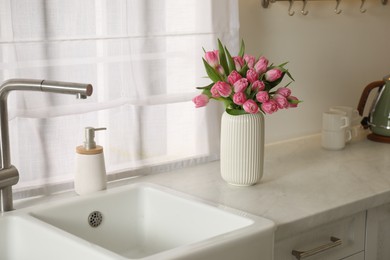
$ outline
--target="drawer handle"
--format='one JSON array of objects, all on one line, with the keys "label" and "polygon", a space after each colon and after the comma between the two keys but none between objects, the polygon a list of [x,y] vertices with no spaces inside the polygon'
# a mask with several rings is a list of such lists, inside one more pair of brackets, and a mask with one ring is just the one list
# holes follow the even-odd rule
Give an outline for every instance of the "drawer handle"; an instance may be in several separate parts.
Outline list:
[{"label": "drawer handle", "polygon": [[292,256],[293,254],[296,258],[298,260],[308,257],[312,256],[319,253],[341,245],[342,243],[341,239],[331,236],[330,239],[331,242],[312,249],[305,251],[292,250]]}]

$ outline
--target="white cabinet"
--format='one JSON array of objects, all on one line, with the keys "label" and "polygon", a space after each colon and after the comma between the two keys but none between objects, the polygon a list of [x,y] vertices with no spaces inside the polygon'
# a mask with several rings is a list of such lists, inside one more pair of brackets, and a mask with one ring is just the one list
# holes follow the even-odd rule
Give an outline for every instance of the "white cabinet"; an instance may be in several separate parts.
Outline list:
[{"label": "white cabinet", "polygon": [[[274,260],[293,260],[300,259],[299,254],[301,259],[320,260],[337,260],[341,259],[356,260],[364,260],[365,224],[366,216],[366,212],[362,212],[349,217],[345,218],[310,230],[282,240],[275,243]],[[292,253],[294,250],[294,256]]]},{"label": "white cabinet", "polygon": [[367,226],[365,260],[390,260],[390,204],[386,204],[372,209],[367,210]]}]

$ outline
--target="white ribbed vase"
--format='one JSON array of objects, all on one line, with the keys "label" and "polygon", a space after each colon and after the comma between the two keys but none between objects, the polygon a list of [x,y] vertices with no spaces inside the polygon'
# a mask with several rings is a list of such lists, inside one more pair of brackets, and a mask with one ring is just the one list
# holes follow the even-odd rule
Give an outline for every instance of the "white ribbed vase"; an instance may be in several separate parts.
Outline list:
[{"label": "white ribbed vase", "polygon": [[248,186],[256,184],[262,177],[263,173],[264,151],[264,118],[262,113],[260,112],[256,114],[248,114],[233,116],[224,111],[221,123],[221,153],[220,158],[221,176],[229,184],[240,186]]}]

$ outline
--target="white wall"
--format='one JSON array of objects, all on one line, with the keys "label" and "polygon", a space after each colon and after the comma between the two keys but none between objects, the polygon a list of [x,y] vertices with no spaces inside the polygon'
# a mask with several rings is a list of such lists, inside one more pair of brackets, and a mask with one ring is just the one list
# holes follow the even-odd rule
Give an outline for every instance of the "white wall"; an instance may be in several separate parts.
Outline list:
[{"label": "white wall", "polygon": [[309,12],[307,16],[301,15],[302,1],[296,1],[294,5],[295,15],[290,17],[287,13],[288,7],[288,1],[281,1],[271,4],[267,10],[261,7],[260,0],[240,0],[240,35],[246,42],[247,52],[255,55],[262,54],[268,57],[271,62],[278,63],[289,61],[288,67],[296,81],[291,85],[294,94],[304,101],[298,109],[279,112],[275,114],[266,116],[266,139],[268,143],[320,132],[321,126],[321,113],[333,105],[344,105],[356,107],[363,89],[370,82],[382,79],[384,75],[390,74],[390,3],[384,7],[379,0],[368,0],[366,4],[367,12],[362,15],[359,10],[361,1],[354,0],[342,0],[340,7],[343,11],[338,15],[334,13],[336,1],[309,1],[307,5]]}]

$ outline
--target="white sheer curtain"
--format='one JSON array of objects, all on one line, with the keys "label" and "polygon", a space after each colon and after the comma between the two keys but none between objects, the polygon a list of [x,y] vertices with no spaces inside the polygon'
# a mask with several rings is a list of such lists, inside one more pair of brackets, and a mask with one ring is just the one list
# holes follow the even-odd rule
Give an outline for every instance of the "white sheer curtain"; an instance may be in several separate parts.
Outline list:
[{"label": "white sheer curtain", "polygon": [[221,110],[218,104],[196,110],[190,100],[197,92],[194,87],[208,84],[201,59],[203,55],[202,47],[209,49],[215,48],[218,37],[234,51],[238,50],[238,0],[24,0],[0,0],[0,82],[12,78],[30,78],[91,83],[94,87],[94,94],[86,100],[77,100],[71,96],[32,92],[12,92],[9,97],[9,109],[11,152],[11,161],[20,171],[20,180],[14,190],[18,191],[29,190],[33,187],[45,187],[62,184],[72,185],[76,145],[82,144],[85,126],[107,127],[107,131],[97,133],[97,143],[104,146],[107,170],[111,179],[129,176],[133,174],[144,174],[216,159],[219,153],[219,123]]}]

